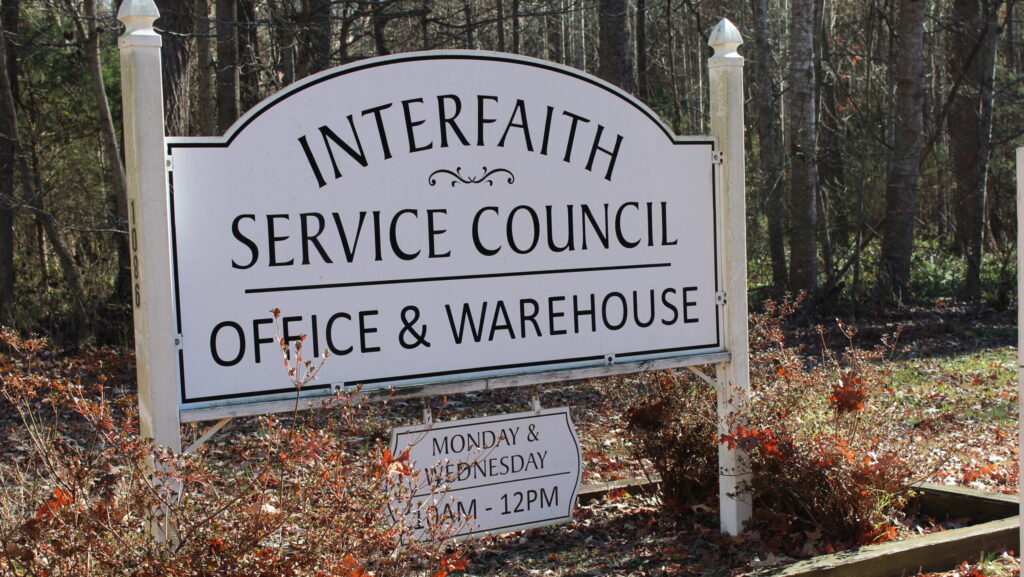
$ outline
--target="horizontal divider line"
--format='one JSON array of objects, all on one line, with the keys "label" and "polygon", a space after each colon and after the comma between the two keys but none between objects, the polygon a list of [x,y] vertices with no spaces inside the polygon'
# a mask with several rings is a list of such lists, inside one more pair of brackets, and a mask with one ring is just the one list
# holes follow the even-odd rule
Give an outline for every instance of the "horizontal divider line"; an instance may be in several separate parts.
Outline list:
[{"label": "horizontal divider line", "polygon": [[[541,475],[536,476],[504,480],[488,483],[464,487],[450,488],[446,489],[445,494],[493,486],[498,485],[515,483],[535,480],[571,474],[574,471],[565,471],[561,472]],[[412,498],[433,495],[437,493],[429,492],[427,493],[414,494]]]},{"label": "horizontal divider line", "polygon": [[418,278],[382,280],[378,281],[363,281],[344,283],[335,283],[312,285],[299,285],[276,287],[268,287],[245,289],[246,294],[299,291],[308,290],[401,284],[451,281],[510,277],[610,271],[644,269],[670,267],[672,263],[646,263],[648,264],[618,265],[599,267],[585,267],[581,268],[528,271],[520,271],[508,273],[489,273]]}]

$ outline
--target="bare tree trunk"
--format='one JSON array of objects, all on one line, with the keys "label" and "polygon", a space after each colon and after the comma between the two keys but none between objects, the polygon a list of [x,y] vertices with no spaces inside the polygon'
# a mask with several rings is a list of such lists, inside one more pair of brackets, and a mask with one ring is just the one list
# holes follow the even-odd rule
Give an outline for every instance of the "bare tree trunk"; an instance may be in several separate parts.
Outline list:
[{"label": "bare tree trunk", "polygon": [[331,0],[310,0],[311,12],[310,16],[311,24],[311,68],[310,73],[320,72],[330,67],[332,48],[332,20],[331,16],[332,4]]},{"label": "bare tree trunk", "polygon": [[472,3],[471,0],[464,0],[464,49],[476,49],[474,34],[475,25],[474,20]]},{"label": "bare tree trunk", "polygon": [[258,23],[255,0],[238,0],[238,14],[241,22],[238,35],[239,45],[238,51],[239,57],[239,114],[243,113],[260,101],[260,74],[261,70],[259,44]]},{"label": "bare tree trunk", "polygon": [[[127,231],[128,217],[125,173],[117,134],[106,93],[101,60],[95,0],[83,0],[85,27],[76,13],[75,23],[79,36],[85,40],[84,46],[91,82],[91,87],[96,103],[104,151],[108,167],[107,172],[110,176],[110,199],[116,219],[116,227],[120,232],[114,237],[117,255],[117,270],[112,298],[116,303],[130,303],[131,281],[131,265]],[[68,6],[74,10],[74,5]]]},{"label": "bare tree trunk", "polygon": [[190,135],[190,115],[188,73],[192,50],[191,44],[194,27],[194,0],[162,0],[159,7],[161,16],[157,22],[157,28],[164,32],[162,52],[163,70],[163,90],[165,101],[165,115],[166,131],[168,135]]},{"label": "bare tree trunk", "polygon": [[381,56],[391,54],[386,42],[385,29],[388,20],[382,0],[376,0],[373,6],[371,14],[371,20],[372,32],[376,53]]},{"label": "bare tree trunk", "polygon": [[813,297],[816,290],[817,274],[817,161],[816,157],[817,129],[815,114],[814,35],[814,0],[790,0],[790,63],[787,108],[787,119],[790,147],[791,182],[790,189],[792,232],[790,238],[790,289],[795,292],[804,291]]},{"label": "bare tree trunk", "polygon": [[431,12],[430,5],[430,0],[421,0],[421,5],[420,26],[422,39],[421,48],[423,50],[428,50],[431,48],[429,31],[430,17]]},{"label": "bare tree trunk", "polygon": [[706,29],[701,12],[697,10],[692,10],[694,28],[686,35],[684,42],[691,43],[686,53],[691,63],[691,70],[697,81],[690,84],[692,91],[684,98],[693,112],[693,117],[690,130],[699,133],[704,133],[707,127],[708,119],[708,93],[706,89],[707,76],[703,50],[707,43]]},{"label": "bare tree trunk", "polygon": [[[17,204],[15,190],[16,147],[12,137],[16,128],[13,124],[17,119],[6,114],[0,115],[0,325],[9,324],[13,318],[13,308],[15,297],[14,234],[14,214]],[[6,86],[17,86],[17,45],[12,40],[12,36],[17,37],[20,14],[20,0],[4,0],[0,6],[0,30],[3,53],[2,69]]]},{"label": "bare tree trunk", "polygon": [[310,26],[311,0],[297,0],[298,6],[293,12],[293,19],[291,23],[294,29],[295,45],[295,69],[296,79],[303,78],[311,74],[312,58]]},{"label": "bare tree trunk", "polygon": [[910,273],[917,205],[916,200],[920,161],[924,145],[924,27],[928,4],[928,0],[901,0],[899,4],[897,58],[895,63],[897,127],[894,137],[893,151],[888,172],[886,195],[886,210],[882,230],[881,267],[879,278],[882,297],[899,304],[909,297]]},{"label": "bare tree trunk", "polygon": [[637,88],[638,96],[642,99],[647,99],[650,97],[648,85],[648,68],[647,45],[647,36],[646,32],[647,24],[647,11],[646,0],[637,0],[636,8],[635,43],[637,78]]},{"label": "bare tree trunk", "polygon": [[991,142],[994,63],[998,36],[997,19],[1001,2],[997,0],[954,0],[951,14],[952,24],[949,41],[947,69],[952,79],[961,79],[960,88],[953,97],[949,114],[950,147],[956,184],[955,205],[958,244],[966,258],[965,297],[976,301],[981,295],[980,276],[983,254],[988,165],[991,152]]},{"label": "bare tree trunk", "polygon": [[[578,17],[577,27],[579,32],[579,58],[581,62],[581,69],[586,72],[597,74],[592,70],[597,67],[598,63],[593,61],[588,50],[588,33],[587,8],[594,5],[586,0],[579,0]],[[593,33],[591,30],[590,42],[594,43]],[[598,41],[598,50],[599,48],[599,39]]]},{"label": "bare tree trunk", "polygon": [[[868,171],[867,165],[868,161],[867,155],[861,154],[857,163],[858,181],[856,185],[857,197],[857,211],[856,242],[855,246],[860,247],[865,246],[873,234],[867,223],[867,201],[868,193],[867,189]],[[875,19],[879,14],[879,10],[872,10],[868,13],[866,51],[867,56],[864,93],[870,97],[873,91],[874,68],[873,64],[875,49],[877,27],[874,23]],[[856,250],[853,256],[854,260],[852,284],[853,312],[856,317],[862,291],[862,250]]]},{"label": "bare tree trunk", "polygon": [[512,52],[517,54],[521,53],[520,4],[520,0],[512,0],[511,8],[512,38]]},{"label": "bare tree trunk", "polygon": [[217,50],[217,125],[219,134],[225,132],[239,116],[239,68],[238,45],[238,0],[216,0],[217,36],[216,46]]},{"label": "bare tree trunk", "polygon": [[678,134],[682,131],[683,110],[679,84],[676,51],[676,30],[672,13],[672,0],[666,0],[665,5],[665,18],[668,29],[668,59],[669,81],[671,86],[672,102],[672,123],[674,132]]},{"label": "bare tree trunk", "polygon": [[1000,2],[992,0],[986,8],[985,41],[979,55],[983,64],[980,88],[979,127],[980,145],[977,151],[977,176],[978,190],[975,201],[964,203],[973,205],[970,213],[973,217],[973,222],[968,228],[970,234],[967,245],[967,266],[965,282],[965,291],[968,298],[981,299],[981,275],[986,229],[988,221],[987,212],[988,167],[993,148],[992,137],[995,89],[994,84],[997,43],[999,31],[998,16]]},{"label": "bare tree trunk", "polygon": [[208,136],[214,135],[216,130],[216,106],[213,85],[213,63],[210,36],[212,32],[210,24],[209,7],[209,0],[196,0],[195,6],[196,18],[196,28],[197,90],[198,98],[197,107],[198,125],[201,135]]},{"label": "bare tree trunk", "polygon": [[89,317],[85,312],[84,297],[80,274],[72,256],[68,251],[55,226],[52,215],[40,209],[33,213],[36,220],[43,229],[47,239],[61,265],[61,269],[68,286],[68,290],[71,294],[72,318],[73,325],[69,337],[76,339],[88,331]]},{"label": "bare tree trunk", "polygon": [[497,17],[496,17],[498,52],[506,52],[505,29],[505,23],[504,4],[503,0],[496,0],[496,7]]},{"label": "bare tree trunk", "polygon": [[[891,64],[885,68],[887,93],[886,98],[886,129],[883,137],[886,144],[890,146],[893,141],[896,127],[896,87],[895,68]],[[895,34],[889,33],[887,37],[888,45],[888,54],[886,59],[887,63],[896,63],[897,38]],[[900,0],[887,0],[886,4],[888,13],[887,20],[891,27],[896,26],[896,3]]]},{"label": "bare tree trunk", "polygon": [[633,79],[632,68],[628,52],[627,5],[626,0],[599,0],[598,14],[599,32],[599,53],[598,76],[630,92],[635,90]]},{"label": "bare tree trunk", "polygon": [[297,76],[301,78],[328,68],[331,52],[331,5],[330,0],[301,0],[301,8],[295,23],[299,40],[297,44]]},{"label": "bare tree trunk", "polygon": [[[832,212],[828,209],[833,198],[840,198],[845,191],[844,148],[844,123],[840,120],[837,105],[837,93],[839,80],[831,69],[831,38],[833,34],[833,11],[829,9],[833,4],[820,0],[816,2],[818,26],[815,69],[816,75],[819,130],[818,153],[819,191],[818,234],[827,285],[830,289],[836,283],[833,240]],[[836,214],[841,223],[846,218],[845,214]],[[845,233],[848,228],[844,226],[840,231]]]},{"label": "bare tree trunk", "polygon": [[764,180],[763,198],[767,217],[769,253],[771,262],[773,287],[778,292],[787,286],[787,271],[784,232],[782,149],[782,141],[775,101],[776,96],[772,68],[772,49],[768,24],[768,0],[752,0],[754,20],[755,65],[754,70],[755,79],[752,92],[755,96],[752,100],[760,145],[759,158]]},{"label": "bare tree trunk", "polygon": [[290,6],[291,0],[268,0],[269,18],[272,24],[271,29],[271,34],[275,56],[274,68],[275,72],[275,86],[287,86],[295,81],[295,37],[293,23],[292,11]]},{"label": "bare tree trunk", "polygon": [[569,0],[569,20],[566,31],[567,39],[565,52],[566,62],[575,69],[586,70],[585,45],[585,25],[583,17],[584,7],[581,0]]},{"label": "bare tree trunk", "polygon": [[560,0],[557,2],[558,10],[552,10],[544,16],[545,38],[545,59],[554,62],[561,63],[565,63],[565,55],[563,49],[562,20],[564,17],[564,13],[561,9],[562,4]]},{"label": "bare tree trunk", "polygon": [[0,94],[0,115],[3,119],[2,123],[7,130],[4,134],[13,150],[13,157],[20,169],[23,196],[28,199],[36,199],[36,205],[25,205],[33,214],[38,224],[42,226],[50,243],[59,259],[72,302],[73,325],[70,337],[76,337],[86,329],[88,321],[83,304],[83,292],[79,273],[73,259],[66,249],[55,228],[52,216],[40,208],[42,196],[41,191],[34,190],[29,172],[26,153],[19,135],[18,118],[8,63],[7,47],[8,38],[5,30],[0,25]]},{"label": "bare tree trunk", "polygon": [[40,277],[38,286],[40,291],[47,291],[49,284],[48,262],[45,235],[43,228],[37,221],[35,224],[35,237],[38,254],[38,264],[40,272]]},{"label": "bare tree trunk", "polygon": [[1018,48],[1016,44],[1016,33],[1015,10],[1016,0],[1007,0],[1005,12],[1005,34],[1004,51],[1006,56],[1007,68],[1016,73],[1019,69],[1019,63]]}]

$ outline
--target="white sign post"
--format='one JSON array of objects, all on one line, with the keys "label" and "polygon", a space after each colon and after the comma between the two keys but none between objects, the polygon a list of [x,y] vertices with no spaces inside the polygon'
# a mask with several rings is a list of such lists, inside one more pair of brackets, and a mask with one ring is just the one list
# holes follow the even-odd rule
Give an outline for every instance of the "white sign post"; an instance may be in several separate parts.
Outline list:
[{"label": "white sign post", "polygon": [[[335,356],[303,395],[307,405],[335,389],[397,390],[400,396],[425,396],[707,364],[717,364],[721,419],[724,424],[747,388],[747,372],[742,93],[741,37],[727,20],[711,36],[712,136],[676,137],[647,106],[621,90],[580,71],[527,57],[474,51],[422,52],[361,61],[304,79],[255,106],[220,137],[163,138],[158,38],[151,26],[158,14],[151,0],[129,0],[122,4],[126,149],[137,295],[135,308],[143,434],[175,450],[180,449],[179,423],[292,409],[294,392],[279,372],[271,309],[282,309],[282,336],[289,341],[307,333],[313,355],[327,349]],[[749,516],[742,458],[722,449],[722,529],[735,535]]]},{"label": "white sign post", "polygon": [[[164,159],[164,133],[161,73],[161,38],[153,29],[153,23],[160,15],[152,0],[124,0],[117,15],[127,28],[119,39],[121,65],[130,246],[132,259],[134,329],[139,400],[140,434],[157,445],[175,453],[182,451],[178,408],[176,337],[174,326],[171,266],[169,262],[170,242]],[[152,521],[152,531],[159,541],[171,536],[164,511],[158,509]],[[177,491],[175,486],[163,486],[169,496]]]},{"label": "white sign post", "polygon": [[[711,133],[717,137],[724,156],[722,175],[724,238],[724,256],[723,281],[727,295],[725,342],[727,348],[732,354],[730,362],[720,364],[718,372],[718,408],[720,433],[727,433],[731,414],[746,400],[749,389],[749,363],[745,202],[745,182],[743,58],[736,52],[743,39],[732,23],[723,19],[710,34],[709,45],[716,51],[709,61],[711,117]],[[750,474],[743,452],[719,444],[720,517],[723,532],[738,535],[752,513],[749,490]]]},{"label": "white sign post", "polygon": [[500,533],[570,521],[581,479],[582,463],[580,448],[567,407],[539,411],[395,428],[390,449],[395,456],[409,450],[408,463],[419,473],[410,489],[412,494],[392,509],[392,516],[404,516],[409,527],[415,528],[415,538],[430,537],[430,526],[448,527],[450,537],[466,537],[490,533]]}]

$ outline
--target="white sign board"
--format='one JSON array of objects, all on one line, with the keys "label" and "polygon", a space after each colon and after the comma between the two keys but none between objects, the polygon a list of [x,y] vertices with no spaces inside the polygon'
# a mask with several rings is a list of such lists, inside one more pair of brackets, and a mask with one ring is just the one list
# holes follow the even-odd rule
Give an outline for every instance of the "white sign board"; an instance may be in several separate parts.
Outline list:
[{"label": "white sign board", "polygon": [[430,537],[430,526],[455,527],[450,537],[464,537],[488,533],[498,533],[570,521],[581,479],[582,463],[580,448],[567,407],[398,428],[392,432],[391,452],[397,456],[409,449],[408,463],[419,473],[406,500],[392,505],[392,517],[404,515],[417,538]]},{"label": "white sign board", "polygon": [[246,114],[221,138],[167,138],[177,323],[180,336],[180,396],[183,409],[279,399],[294,393],[282,371],[270,309],[281,308],[286,339],[308,334],[306,354],[328,349],[334,355],[308,393],[361,384],[366,388],[415,385],[691,356],[722,351],[719,214],[712,138],[675,138],[646,106],[614,87],[581,72],[535,59],[469,51],[417,53],[364,61],[325,72],[283,90]]}]

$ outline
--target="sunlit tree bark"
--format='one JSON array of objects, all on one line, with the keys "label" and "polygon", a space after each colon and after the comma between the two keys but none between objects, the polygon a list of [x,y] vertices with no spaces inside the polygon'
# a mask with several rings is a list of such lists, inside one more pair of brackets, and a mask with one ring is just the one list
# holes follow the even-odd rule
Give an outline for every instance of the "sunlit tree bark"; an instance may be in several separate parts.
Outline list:
[{"label": "sunlit tree bark", "polygon": [[776,290],[787,286],[787,269],[783,219],[785,214],[783,200],[782,140],[776,107],[773,74],[773,52],[768,23],[768,0],[752,0],[754,23],[753,37],[755,50],[751,104],[754,108],[754,118],[759,139],[759,157],[763,187],[762,195],[767,217],[769,256],[771,260],[772,282]]},{"label": "sunlit tree bark", "polygon": [[956,238],[958,246],[966,258],[965,289],[964,297],[975,300],[981,297],[981,270],[983,254],[988,168],[991,151],[991,138],[994,94],[993,87],[994,66],[998,36],[998,17],[1002,2],[998,0],[953,0],[947,69],[950,76],[961,81],[959,89],[953,97],[950,107],[948,126],[956,187],[955,198]]},{"label": "sunlit tree bark", "polygon": [[[15,294],[14,237],[14,214],[16,205],[15,190],[15,145],[11,136],[14,131],[14,118],[5,113],[0,116],[0,324],[7,324],[11,323]],[[17,76],[15,72],[17,64],[16,51],[17,47],[10,38],[18,33],[19,0],[4,0],[0,6],[0,31],[4,54],[3,69],[0,73],[4,74],[7,85],[15,85]]]},{"label": "sunlit tree bark", "polygon": [[928,0],[899,0],[897,55],[895,66],[897,119],[893,152],[888,170],[885,218],[883,222],[881,262],[879,281],[883,297],[901,304],[909,295],[910,273],[917,205],[916,199],[919,170],[924,144],[924,27],[928,4]]},{"label": "sunlit tree bark", "polygon": [[788,77],[787,119],[789,140],[791,221],[789,290],[814,295],[817,284],[817,223],[818,219],[817,158],[817,125],[815,111],[814,30],[814,0],[790,0],[790,65]]},{"label": "sunlit tree bark", "polygon": [[194,26],[194,0],[155,0],[161,17],[156,21],[156,28],[163,32],[162,58],[163,62],[163,88],[165,103],[165,117],[167,135],[190,135],[190,107],[188,75],[191,58]]},{"label": "sunlit tree bark", "polygon": [[604,79],[628,91],[632,92],[635,88],[633,80],[632,67],[628,52],[627,5],[626,0],[599,0],[598,12],[599,34],[599,54],[598,75]]}]

